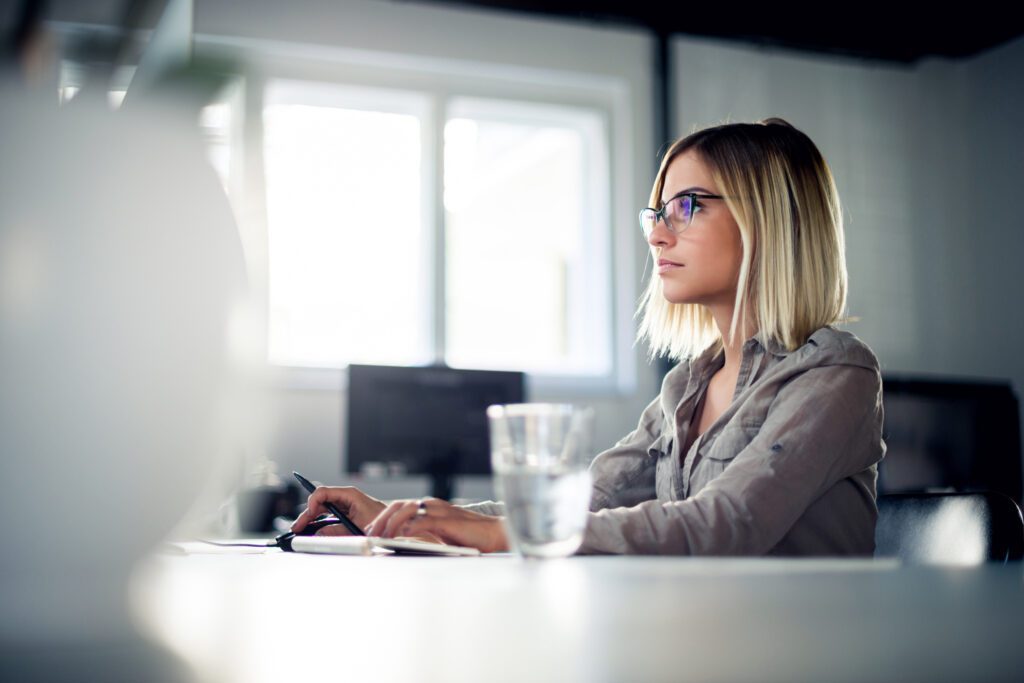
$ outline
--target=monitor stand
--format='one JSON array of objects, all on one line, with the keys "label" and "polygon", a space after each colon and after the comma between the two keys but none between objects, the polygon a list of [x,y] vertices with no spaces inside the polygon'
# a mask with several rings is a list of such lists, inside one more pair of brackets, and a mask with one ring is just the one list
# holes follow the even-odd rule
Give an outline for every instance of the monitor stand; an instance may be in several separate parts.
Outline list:
[{"label": "monitor stand", "polygon": [[435,454],[427,464],[426,472],[431,480],[431,496],[437,498],[449,501],[453,498],[455,486],[455,474],[459,460],[459,453],[458,449],[453,448],[442,454]]}]

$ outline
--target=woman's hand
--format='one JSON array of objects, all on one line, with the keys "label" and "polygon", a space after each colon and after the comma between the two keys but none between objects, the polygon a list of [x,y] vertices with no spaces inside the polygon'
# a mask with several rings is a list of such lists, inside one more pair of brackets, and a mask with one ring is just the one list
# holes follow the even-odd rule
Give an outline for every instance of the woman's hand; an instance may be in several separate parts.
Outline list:
[{"label": "woman's hand", "polygon": [[[320,486],[308,497],[307,508],[292,525],[291,530],[298,533],[310,522],[321,514],[332,514],[323,505],[328,502],[332,503],[358,526],[364,530],[386,507],[385,503],[366,494],[355,487],[346,486],[340,487],[326,487]],[[337,524],[321,528],[317,535],[352,535],[343,524]]]},{"label": "woman's hand", "polygon": [[476,548],[485,553],[507,551],[509,546],[502,518],[485,515],[467,510],[437,498],[425,498],[426,514],[417,516],[420,499],[394,501],[387,506],[366,529],[367,534],[391,538],[400,536],[422,538],[459,546]]}]

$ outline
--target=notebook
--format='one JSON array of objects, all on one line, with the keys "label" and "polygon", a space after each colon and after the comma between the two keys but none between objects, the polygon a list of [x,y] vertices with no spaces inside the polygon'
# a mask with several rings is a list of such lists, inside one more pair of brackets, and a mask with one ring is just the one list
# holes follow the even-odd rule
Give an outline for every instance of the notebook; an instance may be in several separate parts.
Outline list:
[{"label": "notebook", "polygon": [[400,537],[392,538],[357,536],[296,536],[291,540],[292,551],[299,552],[325,554],[344,554],[363,555],[386,554],[407,554],[457,556],[480,556],[479,549],[430,542],[417,539]]}]

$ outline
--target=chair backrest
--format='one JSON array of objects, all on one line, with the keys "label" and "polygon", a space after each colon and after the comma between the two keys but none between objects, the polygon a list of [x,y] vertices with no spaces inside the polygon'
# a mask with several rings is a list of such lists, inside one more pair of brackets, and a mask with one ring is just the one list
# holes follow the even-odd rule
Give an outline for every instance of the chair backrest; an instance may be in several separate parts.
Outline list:
[{"label": "chair backrest", "polygon": [[988,561],[1005,562],[1024,558],[1024,520],[1020,509],[1012,499],[1002,493],[988,491],[967,493],[916,493],[885,495],[878,498],[879,515],[876,530],[876,557],[898,557],[908,563],[925,563],[975,565]]}]

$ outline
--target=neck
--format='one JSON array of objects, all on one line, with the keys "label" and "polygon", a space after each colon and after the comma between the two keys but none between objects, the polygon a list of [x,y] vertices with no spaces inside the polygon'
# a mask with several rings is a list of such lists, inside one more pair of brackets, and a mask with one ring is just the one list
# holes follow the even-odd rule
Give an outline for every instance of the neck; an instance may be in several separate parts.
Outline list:
[{"label": "neck", "polygon": [[738,373],[742,358],[742,348],[746,341],[758,332],[752,320],[748,317],[745,335],[742,321],[738,321],[735,338],[730,345],[729,340],[729,331],[732,319],[733,311],[732,307],[724,308],[718,309],[711,308],[711,312],[722,337],[722,344],[725,355],[725,364],[721,370],[727,374]]}]

